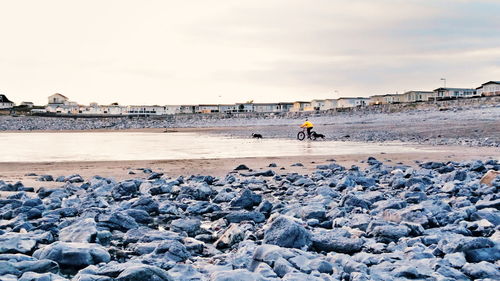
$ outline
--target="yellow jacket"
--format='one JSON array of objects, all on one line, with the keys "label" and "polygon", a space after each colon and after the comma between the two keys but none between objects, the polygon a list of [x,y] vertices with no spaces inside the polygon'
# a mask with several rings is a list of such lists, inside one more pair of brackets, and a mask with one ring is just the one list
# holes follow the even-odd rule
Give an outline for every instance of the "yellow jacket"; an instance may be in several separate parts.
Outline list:
[{"label": "yellow jacket", "polygon": [[313,126],[313,124],[311,122],[307,121],[306,121],[299,127],[304,128],[304,127],[307,128],[312,128]]}]

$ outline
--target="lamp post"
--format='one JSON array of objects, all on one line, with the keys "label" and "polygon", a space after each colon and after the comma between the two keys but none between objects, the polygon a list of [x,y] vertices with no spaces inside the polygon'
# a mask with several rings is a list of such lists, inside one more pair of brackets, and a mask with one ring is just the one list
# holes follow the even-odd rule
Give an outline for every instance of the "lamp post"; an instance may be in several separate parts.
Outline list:
[{"label": "lamp post", "polygon": [[444,81],[444,88],[446,88],[446,78],[441,78],[440,80]]}]

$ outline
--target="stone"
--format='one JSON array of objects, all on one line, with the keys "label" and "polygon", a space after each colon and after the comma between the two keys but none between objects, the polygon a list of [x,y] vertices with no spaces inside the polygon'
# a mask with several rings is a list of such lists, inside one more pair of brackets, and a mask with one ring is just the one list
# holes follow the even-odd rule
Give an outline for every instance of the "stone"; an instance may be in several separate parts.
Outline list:
[{"label": "stone", "polygon": [[97,234],[97,225],[93,218],[87,218],[85,219],[76,221],[72,224],[64,228],[59,231],[59,240],[63,242],[79,242],[83,243],[94,242]]},{"label": "stone", "polygon": [[102,214],[98,216],[98,225],[107,227],[112,230],[116,230],[125,231],[132,229],[138,228],[138,225],[136,221],[131,217],[125,213],[123,212],[114,212],[109,215],[105,214]]},{"label": "stone", "polygon": [[102,245],[86,243],[71,243],[58,241],[44,247],[34,252],[33,256],[38,259],[47,259],[55,261],[62,267],[84,268],[89,265],[97,264],[102,262],[106,263],[110,261],[110,255]]},{"label": "stone", "polygon": [[158,267],[149,265],[141,264],[128,264],[120,274],[114,279],[117,281],[134,281],[138,280],[161,281],[171,281],[175,280],[168,274],[168,272]]},{"label": "stone", "polygon": [[312,244],[311,238],[311,234],[301,225],[292,219],[286,216],[279,216],[273,221],[269,227],[264,233],[264,243],[276,245],[283,247],[290,248],[307,248]]},{"label": "stone", "polygon": [[32,237],[28,235],[20,235],[16,233],[7,233],[0,236],[0,254],[9,253],[19,253],[26,254],[32,252],[37,244],[37,240]]},{"label": "stone", "polygon": [[474,279],[486,279],[488,278],[494,280],[498,280],[500,277],[500,271],[497,266],[488,262],[484,261],[477,263],[469,263],[465,264],[462,268],[462,272],[463,272],[470,277]]},{"label": "stone", "polygon": [[339,253],[352,254],[361,251],[364,244],[363,240],[358,238],[351,238],[349,233],[339,230],[332,230],[330,231],[323,231],[313,234],[312,239],[313,247],[316,251],[321,252],[335,252]]},{"label": "stone", "polygon": [[262,196],[255,193],[248,189],[244,189],[240,195],[233,199],[229,204],[233,207],[237,207],[247,209],[252,209],[254,205],[255,206],[258,205],[262,202]]},{"label": "stone", "polygon": [[210,276],[210,280],[213,281],[260,281],[263,279],[262,278],[259,274],[251,272],[245,269],[236,269],[238,270],[224,271],[217,271],[211,274]]},{"label": "stone", "polygon": [[237,171],[242,170],[249,170],[249,169],[246,165],[242,164],[239,165],[235,168],[233,169]]},{"label": "stone", "polygon": [[162,242],[155,248],[154,253],[156,255],[163,255],[172,260],[175,262],[182,262],[186,260],[190,257],[190,253],[189,253],[184,245],[178,241],[172,240],[167,240]]},{"label": "stone", "polygon": [[225,216],[229,223],[239,223],[243,221],[253,221],[257,223],[261,223],[265,221],[265,217],[262,213],[254,211],[237,211],[235,212],[231,212]]},{"label": "stone", "polygon": [[22,274],[22,276],[17,280],[22,281],[58,281],[69,280],[56,274],[52,273],[40,273],[30,272],[26,272]]},{"label": "stone", "polygon": [[188,235],[193,237],[199,232],[201,223],[198,219],[176,219],[178,220],[173,220],[171,223],[171,230],[175,232],[180,232],[185,231]]}]

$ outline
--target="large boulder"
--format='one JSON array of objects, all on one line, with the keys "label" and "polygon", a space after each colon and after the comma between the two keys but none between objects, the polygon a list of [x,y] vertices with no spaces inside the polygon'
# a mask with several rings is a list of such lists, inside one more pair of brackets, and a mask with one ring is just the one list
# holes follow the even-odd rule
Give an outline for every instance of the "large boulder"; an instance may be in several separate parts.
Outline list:
[{"label": "large boulder", "polygon": [[102,245],[86,243],[70,243],[58,241],[34,252],[33,256],[38,259],[47,259],[55,261],[62,267],[83,268],[89,265],[97,264],[102,262],[106,263],[110,261],[110,255]]},{"label": "large boulder", "polygon": [[269,244],[277,245],[282,247],[291,248],[308,248],[312,243],[311,239],[311,235],[305,228],[292,218],[285,216],[279,216],[271,223],[269,227],[264,233],[264,243]]},{"label": "large boulder", "polygon": [[348,254],[352,254],[361,251],[364,244],[363,240],[359,238],[351,238],[349,233],[345,231],[339,230],[331,230],[329,231],[323,231],[313,234],[312,239],[314,249],[319,252],[335,252]]},{"label": "large boulder", "polygon": [[94,242],[97,234],[97,227],[96,223],[93,218],[88,218],[76,221],[72,224],[64,228],[59,231],[59,241],[66,242],[79,242],[83,243]]},{"label": "large boulder", "polygon": [[236,207],[248,209],[252,209],[254,205],[255,206],[256,206],[260,204],[262,200],[262,196],[255,193],[248,189],[244,189],[240,195],[233,199],[230,203],[231,207]]}]

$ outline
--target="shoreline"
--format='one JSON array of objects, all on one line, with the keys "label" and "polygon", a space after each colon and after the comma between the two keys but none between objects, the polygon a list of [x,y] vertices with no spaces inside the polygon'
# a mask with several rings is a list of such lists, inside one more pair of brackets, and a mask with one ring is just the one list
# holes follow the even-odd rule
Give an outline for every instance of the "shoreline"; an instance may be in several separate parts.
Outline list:
[{"label": "shoreline", "polygon": [[[500,160],[500,152],[497,148],[483,147],[479,148],[442,146],[443,147],[433,147],[432,151],[421,152],[385,153],[338,154],[303,156],[287,156],[232,158],[193,159],[159,160],[96,161],[35,162],[0,162],[0,179],[12,183],[20,181],[36,188],[42,186],[49,187],[61,184],[55,182],[43,182],[37,181],[39,175],[51,175],[55,178],[59,176],[68,176],[72,174],[78,174],[87,180],[96,175],[122,180],[132,177],[148,177],[138,169],[143,168],[148,168],[154,171],[165,173],[168,177],[188,176],[197,174],[223,177],[233,172],[234,168],[243,163],[255,171],[269,169],[279,173],[295,173],[304,174],[311,173],[315,170],[317,165],[332,163],[333,158],[337,164],[347,167],[356,165],[362,168],[366,166],[365,160],[369,157],[373,157],[389,165],[396,165],[400,163],[411,166],[416,166],[416,161],[466,161],[478,159],[486,160],[493,159]],[[36,173],[38,176],[25,176],[30,173]],[[267,167],[272,163],[276,163],[277,167]],[[296,163],[300,163],[304,166],[291,166]],[[130,170],[136,174],[129,174]]]}]

